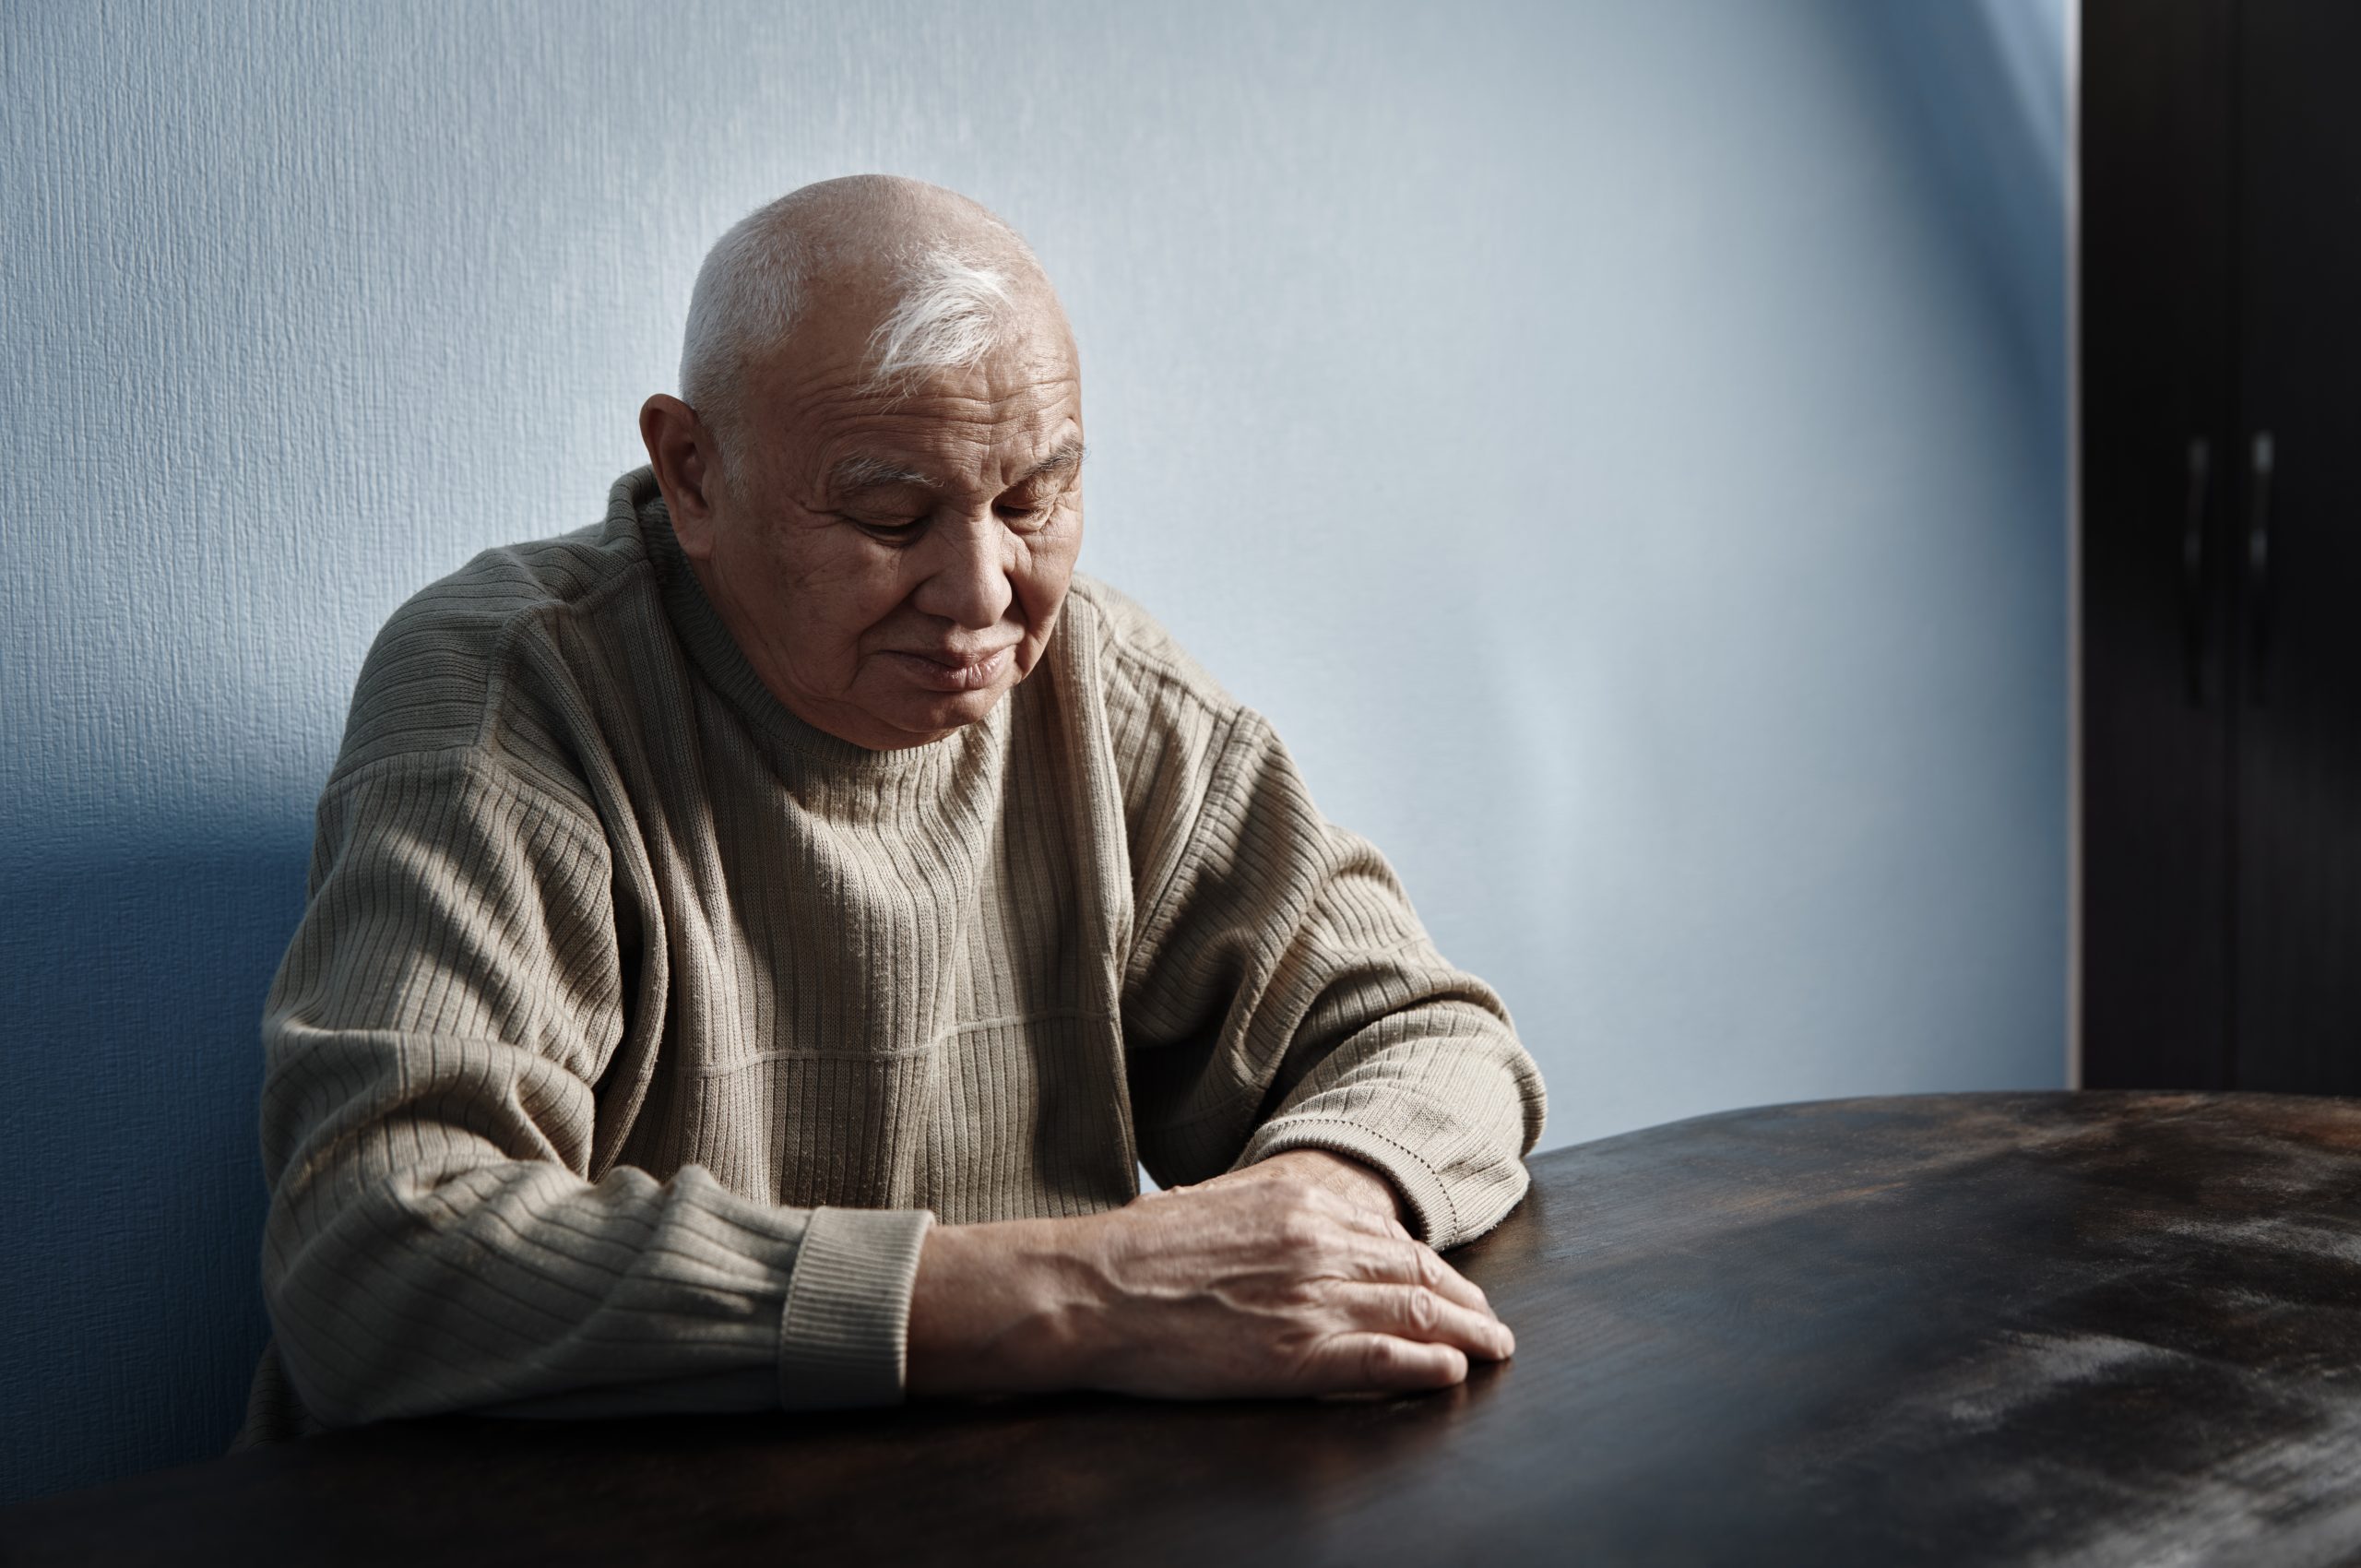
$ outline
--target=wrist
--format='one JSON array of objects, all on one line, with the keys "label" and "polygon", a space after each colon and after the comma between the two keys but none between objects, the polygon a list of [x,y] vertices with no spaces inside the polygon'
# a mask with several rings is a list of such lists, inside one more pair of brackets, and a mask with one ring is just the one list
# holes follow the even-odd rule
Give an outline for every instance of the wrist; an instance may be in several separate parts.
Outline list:
[{"label": "wrist", "polygon": [[1256,1163],[1264,1169],[1299,1176],[1313,1182],[1351,1201],[1399,1221],[1406,1222],[1406,1209],[1394,1182],[1378,1169],[1356,1158],[1323,1149],[1299,1147],[1281,1151]]},{"label": "wrist", "polygon": [[1086,1219],[1011,1221],[931,1228],[922,1249],[912,1293],[908,1345],[907,1388],[911,1396],[1037,1392],[1074,1386],[1088,1352],[1083,1342],[1087,1300]]}]

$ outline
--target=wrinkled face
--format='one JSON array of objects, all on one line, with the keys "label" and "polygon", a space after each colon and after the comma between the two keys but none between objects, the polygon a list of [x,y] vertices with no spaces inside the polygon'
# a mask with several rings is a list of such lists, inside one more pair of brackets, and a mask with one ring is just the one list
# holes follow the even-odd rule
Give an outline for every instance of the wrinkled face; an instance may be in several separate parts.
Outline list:
[{"label": "wrinkled face", "polygon": [[898,397],[882,398],[862,386],[868,331],[860,315],[800,328],[777,356],[749,373],[736,485],[714,484],[712,526],[681,542],[754,671],[793,713],[825,731],[876,751],[924,744],[980,719],[1035,667],[1054,627],[1082,541],[1079,374],[1062,319],[1044,302],[978,366],[930,373]]}]

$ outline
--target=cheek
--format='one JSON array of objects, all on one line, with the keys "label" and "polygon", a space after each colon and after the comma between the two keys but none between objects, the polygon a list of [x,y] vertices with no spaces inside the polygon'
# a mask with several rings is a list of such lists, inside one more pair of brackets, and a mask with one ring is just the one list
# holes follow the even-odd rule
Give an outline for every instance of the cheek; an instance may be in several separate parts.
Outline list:
[{"label": "cheek", "polygon": [[1035,639],[1046,640],[1048,624],[1059,608],[1067,590],[1079,552],[1079,525],[1073,528],[1048,529],[1026,540],[1014,583]]},{"label": "cheek", "polygon": [[774,543],[765,575],[784,613],[782,633],[809,659],[848,664],[859,657],[861,636],[890,615],[905,596],[898,559],[859,549],[813,552]]}]

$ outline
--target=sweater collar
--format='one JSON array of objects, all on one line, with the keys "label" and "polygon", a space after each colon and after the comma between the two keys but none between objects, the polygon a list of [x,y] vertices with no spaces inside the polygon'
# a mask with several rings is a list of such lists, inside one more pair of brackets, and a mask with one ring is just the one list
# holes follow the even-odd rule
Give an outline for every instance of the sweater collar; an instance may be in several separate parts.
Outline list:
[{"label": "sweater collar", "polygon": [[983,719],[931,743],[894,750],[872,750],[817,728],[781,703],[747,661],[679,545],[651,466],[644,466],[620,478],[611,490],[609,521],[637,532],[657,576],[666,614],[700,672],[757,736],[770,741],[813,772],[842,778],[900,778],[934,769],[957,758],[974,742],[998,735],[1010,704],[1005,697]]}]

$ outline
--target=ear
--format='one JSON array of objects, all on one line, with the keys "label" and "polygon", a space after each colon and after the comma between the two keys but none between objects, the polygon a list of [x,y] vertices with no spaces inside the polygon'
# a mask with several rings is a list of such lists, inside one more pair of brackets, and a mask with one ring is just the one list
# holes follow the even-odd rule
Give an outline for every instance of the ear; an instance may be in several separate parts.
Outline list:
[{"label": "ear", "polygon": [[700,561],[709,557],[713,547],[717,497],[713,491],[722,483],[718,444],[692,407],[669,394],[656,394],[646,399],[639,415],[640,432],[666,504],[676,537],[684,554]]}]

